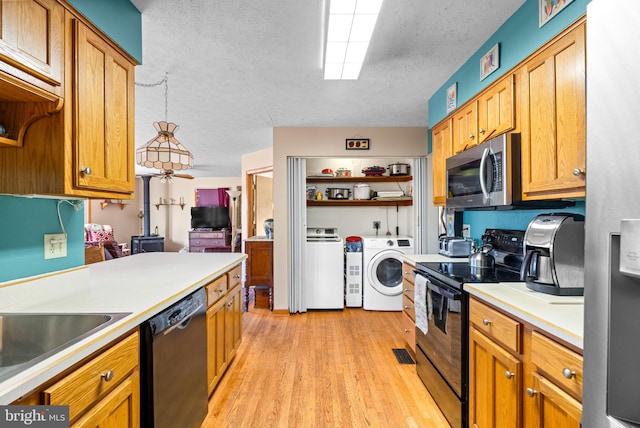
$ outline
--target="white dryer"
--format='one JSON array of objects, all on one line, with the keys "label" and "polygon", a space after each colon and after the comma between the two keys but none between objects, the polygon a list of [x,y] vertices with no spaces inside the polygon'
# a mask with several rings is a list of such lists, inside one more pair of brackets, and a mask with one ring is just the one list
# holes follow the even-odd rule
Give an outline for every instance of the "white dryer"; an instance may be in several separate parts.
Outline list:
[{"label": "white dryer", "polygon": [[403,254],[414,254],[413,238],[392,236],[378,237],[363,237],[363,308],[367,310],[390,311],[402,311],[402,272]]}]

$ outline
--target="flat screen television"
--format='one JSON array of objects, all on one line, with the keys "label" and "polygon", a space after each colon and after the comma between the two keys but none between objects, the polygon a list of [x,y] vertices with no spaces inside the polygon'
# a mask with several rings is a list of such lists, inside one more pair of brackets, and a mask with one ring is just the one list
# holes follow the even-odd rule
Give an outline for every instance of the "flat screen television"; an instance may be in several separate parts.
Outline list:
[{"label": "flat screen television", "polygon": [[217,230],[230,228],[230,224],[229,207],[216,206],[218,207],[191,207],[191,225],[192,229],[208,229]]}]

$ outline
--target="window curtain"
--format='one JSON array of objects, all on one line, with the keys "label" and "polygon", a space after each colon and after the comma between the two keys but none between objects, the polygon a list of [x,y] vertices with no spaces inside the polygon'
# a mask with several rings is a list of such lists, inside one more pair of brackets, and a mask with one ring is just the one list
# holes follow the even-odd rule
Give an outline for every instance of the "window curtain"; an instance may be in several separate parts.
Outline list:
[{"label": "window curtain", "polygon": [[306,247],[306,160],[302,158],[287,158],[287,211],[289,223],[288,247],[289,251],[288,263],[289,309],[290,313],[307,312],[305,283]]},{"label": "window curtain", "polygon": [[[429,220],[427,209],[427,203],[430,199],[430,192],[428,188],[427,175],[427,163],[426,158],[414,158],[412,167],[413,179],[413,198],[414,232],[414,250],[416,254],[422,254],[427,253],[427,235]],[[436,229],[433,233],[437,233]]]}]

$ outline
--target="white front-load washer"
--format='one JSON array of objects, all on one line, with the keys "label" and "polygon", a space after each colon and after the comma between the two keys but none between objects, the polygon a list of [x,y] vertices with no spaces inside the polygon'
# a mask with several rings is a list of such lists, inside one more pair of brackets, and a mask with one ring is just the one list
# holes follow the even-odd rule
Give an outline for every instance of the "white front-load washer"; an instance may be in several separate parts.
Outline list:
[{"label": "white front-load washer", "polygon": [[363,308],[367,310],[390,311],[402,311],[402,272],[403,254],[414,254],[413,237],[384,236],[382,237],[363,237]]}]

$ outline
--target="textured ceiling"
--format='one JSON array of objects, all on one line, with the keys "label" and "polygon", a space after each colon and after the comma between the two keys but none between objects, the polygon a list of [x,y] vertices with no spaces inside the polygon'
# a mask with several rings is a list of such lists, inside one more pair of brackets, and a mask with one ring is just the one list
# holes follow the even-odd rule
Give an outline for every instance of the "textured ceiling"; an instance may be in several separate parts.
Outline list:
[{"label": "textured ceiling", "polygon": [[[130,0],[142,12],[143,64],[136,68],[136,83],[145,84],[160,82],[168,72],[168,120],[180,125],[175,137],[194,154],[194,168],[188,173],[201,177],[236,177],[241,175],[240,158],[243,154],[272,147],[272,128],[283,126],[427,126],[428,98],[523,4],[524,0],[445,1],[439,0],[386,0],[383,4],[359,81],[323,81],[321,60],[324,1],[317,0]],[[136,86],[136,147],[155,137],[153,122],[165,119],[165,86]],[[136,166],[137,174],[150,171]]]}]

